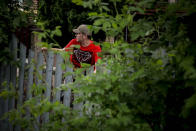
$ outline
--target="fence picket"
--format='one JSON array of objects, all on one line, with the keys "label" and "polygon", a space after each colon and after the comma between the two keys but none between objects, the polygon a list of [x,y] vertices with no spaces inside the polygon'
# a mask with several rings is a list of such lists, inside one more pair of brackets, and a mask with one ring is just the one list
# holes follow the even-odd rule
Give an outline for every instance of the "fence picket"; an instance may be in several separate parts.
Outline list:
[{"label": "fence picket", "polygon": [[[78,111],[79,115],[79,116],[83,116],[82,115],[83,101],[82,102],[73,104],[73,109]],[[76,98],[82,96],[82,93],[78,92],[80,93],[74,93],[74,100],[75,102]],[[84,76],[86,71],[86,69],[83,73]]]},{"label": "fence picket", "polygon": [[[62,92],[63,98],[63,103],[66,107],[70,107],[71,99],[71,90],[69,87],[67,90]],[[73,82],[73,79],[72,75],[69,75],[65,77],[65,84],[69,84],[67,83]],[[73,72],[73,68],[70,68],[68,65],[66,68],[66,72]],[[63,118],[62,121],[63,122],[66,120]],[[64,114],[66,114],[66,111],[64,111]]]},{"label": "fence picket", "polygon": [[[8,91],[10,90],[10,71],[11,65],[8,63],[7,62],[5,69],[5,78],[6,84],[4,88]],[[4,106],[4,111],[5,113],[8,112],[9,108],[9,104],[8,106],[9,102],[9,98],[5,98],[4,100],[4,104],[3,108]],[[4,123],[2,130],[5,131],[9,130],[9,128],[10,128],[8,119],[6,118],[4,121],[3,119]],[[11,46],[12,44],[10,40],[9,45],[9,51],[11,51]]]},{"label": "fence picket", "polygon": [[42,77],[41,79],[43,71],[42,67],[44,59],[43,54],[44,53],[40,52],[38,54],[37,62],[37,66],[36,67],[37,71],[38,75],[37,73],[38,76],[36,76],[36,85],[40,85],[42,82]]},{"label": "fence picket", "polygon": [[32,61],[34,57],[34,51],[30,50],[29,50],[28,65],[29,65],[28,74],[28,79],[27,94],[27,100],[31,98],[32,96],[31,89],[32,84],[33,86],[33,75],[34,63],[33,65]]},{"label": "fence picket", "polygon": [[[10,66],[3,64],[1,66],[1,78],[2,76],[1,81],[2,83],[0,83],[4,85],[2,85],[1,84],[1,89],[0,87],[1,91],[2,91],[6,90],[8,87],[8,85],[6,85],[3,84],[4,82],[8,82],[6,83],[9,84],[8,76],[10,72],[9,68]],[[0,102],[2,103],[0,103],[2,106],[0,108],[0,117],[2,117],[4,113],[6,113],[8,110],[8,98],[0,98]],[[0,129],[3,131],[7,131],[8,129],[8,123],[7,119],[3,120],[0,120]]]},{"label": "fence picket", "polygon": [[[33,84],[33,75],[34,63],[33,65],[32,61],[34,57],[34,51],[30,50],[29,50],[28,65],[29,66],[28,73],[28,83],[26,92],[27,92],[26,100],[30,100],[28,99],[32,98],[32,93],[31,88]],[[26,114],[28,119],[29,117],[30,119],[30,115],[31,115],[29,111],[29,109],[27,109],[27,114]],[[26,131],[28,131],[27,129]]]},{"label": "fence picket", "polygon": [[[59,87],[61,85],[62,81],[62,71],[61,64],[63,63],[63,59],[61,55],[59,53],[57,54],[56,55],[56,64],[55,79],[55,88]],[[53,102],[59,101],[60,103],[60,93],[61,93],[57,88],[55,98],[54,97]]]},{"label": "fence picket", "polygon": [[3,65],[4,64],[0,63],[0,88],[3,81],[3,77],[4,79],[3,74],[3,70],[4,72]]},{"label": "fence picket", "polygon": [[[89,116],[92,112],[92,108],[93,106],[89,101],[85,101],[85,105],[83,105],[84,107],[82,108],[85,108],[86,112],[86,114],[89,114]],[[95,71],[94,66],[92,66],[88,69],[87,70],[87,75],[93,75],[93,74]],[[90,98],[91,94],[91,93],[89,93],[88,95]],[[96,68],[97,68],[97,67],[96,66]]]},{"label": "fence picket", "polygon": [[[21,43],[20,44],[20,63],[19,72],[19,76],[18,91],[18,97],[17,106],[18,108],[21,104],[22,106],[24,95],[23,95],[24,93],[24,87],[23,89],[24,81],[24,73],[25,69],[26,55],[26,46]],[[20,126],[16,126],[16,129],[14,130],[19,131],[21,130],[21,127]]]},{"label": "fence picket", "polygon": [[45,97],[47,97],[50,102],[51,92],[51,82],[52,78],[53,66],[54,53],[51,51],[49,51],[48,54],[47,58],[46,71],[46,83],[47,81],[46,88]]},{"label": "fence picket", "polygon": [[[0,65],[0,88],[1,86],[0,91],[3,91],[3,87],[2,84],[4,80],[3,77],[4,79],[4,66],[2,65]],[[0,116],[1,118],[4,112],[4,106],[0,106]],[[4,104],[4,100],[1,96],[0,98],[0,104],[3,105]],[[0,128],[2,125],[1,126],[2,123],[0,119],[0,121]]]},{"label": "fence picket", "polygon": [[[4,74],[3,69],[3,65],[0,64],[0,93],[2,90],[2,85],[1,85],[3,81],[3,72]],[[4,111],[3,107],[4,109],[3,103],[4,105],[4,100],[1,96],[0,99],[0,105],[3,105],[1,106],[0,107],[0,116],[1,118],[4,112],[3,109]],[[3,128],[3,124],[4,124],[2,119],[1,121],[0,119],[0,128],[2,129]]]},{"label": "fence picket", "polygon": [[[6,72],[5,76],[7,84],[5,88],[9,91],[9,88],[10,84],[9,86],[10,82],[10,65],[7,65],[6,68]],[[9,98],[6,98],[4,101],[4,112],[8,112],[9,108],[8,107]],[[9,123],[7,118],[5,121],[4,127],[5,125],[5,131],[9,130]]]},{"label": "fence picket", "polygon": [[26,46],[21,43],[20,46],[20,63],[19,78],[19,86],[18,84],[19,92],[18,90],[19,97],[18,104],[21,105],[22,105],[23,101],[23,95],[24,91],[23,87],[24,81],[24,73],[25,69],[26,55]]},{"label": "fence picket", "polygon": [[[63,93],[64,98],[63,99],[63,104],[68,107],[70,107],[71,95],[71,90],[69,87],[66,92],[65,90]],[[72,75],[69,75],[65,77],[65,84],[68,84],[69,82],[73,82],[73,78]],[[73,69],[68,66],[66,68],[66,72],[73,72]]]},{"label": "fence picket", "polygon": [[90,74],[94,73],[94,66],[91,66],[91,67],[87,69],[86,73],[87,75]]},{"label": "fence picket", "polygon": [[[36,86],[40,86],[42,83],[42,78],[41,78],[43,73],[43,69],[42,68],[44,57],[43,58],[43,54],[44,53],[40,52],[38,54],[37,62],[37,66],[36,67],[37,71],[38,75],[37,73],[38,76],[36,76]],[[40,123],[40,116],[38,116],[37,119],[37,121],[34,126],[35,130],[35,131],[39,131],[40,127],[39,129],[39,125],[36,125]],[[39,100],[38,103],[36,104],[39,104]]]},{"label": "fence picket", "polygon": [[[51,93],[51,82],[52,78],[53,66],[54,52],[52,51],[48,51],[47,61],[46,68],[46,83],[47,81],[46,86],[45,97],[48,98],[49,102],[50,101]],[[44,118],[43,119],[45,120],[43,120],[45,123],[49,121],[49,112],[47,112],[44,114]]]},{"label": "fence picket", "polygon": [[[16,84],[17,70],[17,66],[13,64],[11,66],[11,74],[10,79],[13,89],[13,91],[16,91]],[[12,33],[11,47],[11,51],[13,55],[13,60],[16,61],[17,59],[17,44],[18,46],[17,41],[17,39],[15,35],[13,34]],[[14,108],[15,104],[15,99],[14,97],[10,99],[9,102],[9,110]]]},{"label": "fence picket", "polygon": [[[17,66],[13,64],[10,66],[10,83],[12,87],[12,91],[16,91],[16,84]],[[10,50],[13,56],[13,60],[16,61],[17,61],[17,39],[15,35],[16,34],[12,34],[10,44]],[[15,100],[14,96],[11,98],[9,98],[8,103],[8,110],[14,109],[15,105]],[[9,130],[12,131],[13,131],[14,128],[13,127],[9,122]]]}]

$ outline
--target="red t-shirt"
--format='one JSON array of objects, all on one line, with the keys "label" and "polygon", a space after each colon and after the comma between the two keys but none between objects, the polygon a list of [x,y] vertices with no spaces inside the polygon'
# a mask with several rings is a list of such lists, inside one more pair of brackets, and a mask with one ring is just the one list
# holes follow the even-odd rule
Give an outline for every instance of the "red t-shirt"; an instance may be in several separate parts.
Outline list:
[{"label": "red t-shirt", "polygon": [[[81,46],[80,47],[79,49],[73,48],[72,45],[80,45],[80,44],[76,39],[72,39],[65,47],[65,51],[73,51],[73,53],[74,54],[70,55],[70,59],[73,63],[75,66],[76,67],[81,67],[81,64],[79,63],[87,63],[93,65],[95,64],[100,57],[98,57],[97,53],[100,52],[101,52],[101,50],[100,46],[97,46],[93,44],[93,40],[92,42],[91,40],[89,45],[85,47]],[[73,49],[68,49],[68,48],[72,48]]]}]

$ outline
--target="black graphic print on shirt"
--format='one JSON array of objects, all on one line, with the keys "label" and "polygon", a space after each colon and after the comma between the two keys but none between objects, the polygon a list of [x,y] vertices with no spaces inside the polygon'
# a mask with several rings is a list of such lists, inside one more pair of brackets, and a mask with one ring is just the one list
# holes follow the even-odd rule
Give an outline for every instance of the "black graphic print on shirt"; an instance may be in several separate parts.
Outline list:
[{"label": "black graphic print on shirt", "polygon": [[73,60],[79,64],[80,63],[86,63],[91,64],[92,62],[92,52],[83,51],[79,49],[75,49],[73,53]]}]

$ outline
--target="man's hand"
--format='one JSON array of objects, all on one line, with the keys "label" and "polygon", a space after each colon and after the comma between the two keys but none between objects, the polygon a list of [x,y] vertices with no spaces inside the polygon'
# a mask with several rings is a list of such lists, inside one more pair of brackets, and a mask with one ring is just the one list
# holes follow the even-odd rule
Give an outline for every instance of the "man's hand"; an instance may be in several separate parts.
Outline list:
[{"label": "man's hand", "polygon": [[41,51],[47,51],[47,48],[45,47],[40,48],[43,50]]}]

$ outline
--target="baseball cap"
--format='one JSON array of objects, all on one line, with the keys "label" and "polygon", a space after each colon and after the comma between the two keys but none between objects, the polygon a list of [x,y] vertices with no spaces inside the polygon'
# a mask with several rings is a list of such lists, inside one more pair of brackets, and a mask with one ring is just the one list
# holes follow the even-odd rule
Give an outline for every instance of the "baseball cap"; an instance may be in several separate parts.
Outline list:
[{"label": "baseball cap", "polygon": [[73,30],[74,33],[81,33],[85,34],[89,36],[91,36],[91,34],[87,26],[87,25],[82,24],[82,26],[81,24],[78,28],[74,29]]}]

